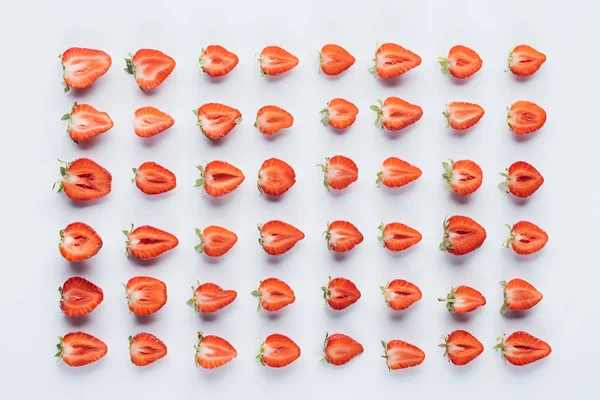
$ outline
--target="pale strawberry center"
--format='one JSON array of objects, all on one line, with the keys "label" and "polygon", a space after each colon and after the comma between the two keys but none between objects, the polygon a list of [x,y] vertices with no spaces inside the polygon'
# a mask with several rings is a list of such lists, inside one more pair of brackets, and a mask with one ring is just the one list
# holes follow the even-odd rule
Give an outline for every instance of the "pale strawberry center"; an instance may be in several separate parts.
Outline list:
[{"label": "pale strawberry center", "polygon": [[201,344],[199,349],[198,354],[201,358],[204,357],[209,356],[215,353],[215,350],[214,350],[209,347],[205,346]]},{"label": "pale strawberry center", "polygon": [[144,128],[153,125],[161,121],[159,119],[153,116],[149,115],[144,115],[142,116],[136,117],[134,122],[134,126],[140,128]]}]

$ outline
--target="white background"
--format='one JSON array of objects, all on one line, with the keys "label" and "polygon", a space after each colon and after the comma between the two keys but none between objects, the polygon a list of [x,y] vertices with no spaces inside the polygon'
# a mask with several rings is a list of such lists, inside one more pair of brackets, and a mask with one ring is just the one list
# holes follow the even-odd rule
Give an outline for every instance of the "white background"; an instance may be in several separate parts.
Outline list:
[{"label": "white background", "polygon": [[[1,234],[3,253],[0,286],[1,397],[6,398],[197,398],[370,398],[378,396],[413,398],[597,398],[598,323],[598,187],[597,180],[598,114],[598,7],[586,1],[376,1],[220,2],[149,1],[57,2],[4,1],[0,4],[2,144],[0,148],[4,178]],[[57,159],[91,157],[113,173],[113,192],[95,204],[78,205],[49,190],[59,175]],[[60,53],[73,45],[105,50],[112,56],[113,66],[91,89],[62,95]],[[178,65],[169,79],[155,91],[143,93],[123,70],[126,53],[145,47],[159,49],[175,58]],[[125,258],[123,230],[131,223],[154,225],[178,235],[180,247],[150,263]],[[437,251],[445,215],[471,215],[487,229],[488,237],[481,250],[459,259]],[[551,357],[522,369],[504,364],[492,348],[498,335],[524,329],[552,344]],[[76,330],[87,331],[108,343],[108,356],[91,366],[75,369],[52,360],[57,336]],[[153,317],[138,319],[129,313],[121,283],[136,275],[152,275],[168,283],[168,304]],[[88,262],[70,266],[57,252],[58,230],[77,219],[91,224],[105,240],[103,250]],[[71,321],[59,311],[57,287],[73,275],[84,276],[103,288],[106,300],[89,316]],[[86,102],[110,114],[116,126],[103,136],[79,146],[70,141],[60,116],[69,111],[73,101]],[[198,165],[214,159],[229,161],[243,170],[247,180],[233,193],[219,200],[200,195],[193,187]],[[367,73],[377,42],[397,42],[422,56],[422,65],[394,81],[380,81]],[[198,131],[192,109],[212,100],[240,108],[245,121],[224,139],[213,145]],[[370,104],[393,95],[423,106],[424,116],[417,124],[395,135],[375,129]],[[471,158],[484,169],[484,185],[469,199],[458,199],[444,190],[441,160]],[[496,188],[501,178],[496,174],[519,159],[536,165],[546,179],[541,189],[527,201],[516,201]],[[307,237],[283,257],[269,258],[257,244],[256,223],[282,218],[303,230]],[[269,157],[279,157],[295,167],[298,183],[279,201],[260,197],[255,185],[256,169]],[[545,250],[524,259],[500,247],[508,232],[504,224],[528,219],[544,228],[551,238]],[[238,349],[238,359],[215,371],[197,370],[193,362],[197,331],[224,336]],[[279,371],[261,367],[254,359],[263,337],[275,331],[291,336],[303,350],[301,359]],[[528,280],[544,294],[543,302],[521,317],[499,315],[503,292],[497,281],[518,277]],[[211,318],[197,315],[185,304],[197,279],[238,290],[238,300]],[[149,198],[130,183],[131,168],[152,159],[176,173],[179,187],[167,195]],[[483,354],[465,368],[454,367],[441,357],[440,336],[456,329],[470,330],[486,346]],[[505,125],[507,104],[524,98],[546,108],[549,119],[542,130],[520,141]],[[472,79],[456,83],[440,72],[435,59],[457,43],[467,45],[482,55],[483,67]],[[269,275],[286,280],[296,292],[297,302],[275,316],[255,311],[256,301],[249,293]],[[314,165],[337,153],[351,157],[359,167],[359,180],[346,191],[329,194],[322,186],[322,173]],[[228,255],[215,261],[192,251],[197,242],[193,227],[222,225],[238,233],[239,242]],[[346,333],[365,345],[365,353],[345,366],[337,369],[319,362],[325,331]],[[342,258],[328,253],[321,235],[327,220],[349,219],[365,234],[364,243]],[[401,190],[376,189],[374,182],[382,160],[395,155],[422,168],[423,177]],[[127,336],[141,331],[153,332],[168,345],[169,356],[147,368],[137,368],[129,362]],[[320,289],[329,275],[350,277],[362,292],[362,300],[342,313],[324,309]],[[386,369],[379,340],[403,339],[422,348],[428,357],[420,367],[392,373]],[[398,256],[383,249],[377,240],[379,222],[401,221],[423,232],[423,242]],[[503,71],[510,48],[524,42],[546,53],[549,60],[534,77],[522,81]],[[451,316],[436,299],[456,284],[472,285],[487,297],[488,305],[466,317]],[[212,80],[198,72],[200,48],[218,43],[239,54],[240,65],[224,79]],[[450,100],[473,101],[486,109],[485,117],[464,136],[446,129],[441,111]],[[133,110],[150,104],[174,116],[175,127],[145,142],[132,133]],[[393,278],[404,278],[420,286],[424,298],[404,313],[387,310],[378,287]],[[300,58],[300,66],[280,78],[261,78],[255,55],[266,45],[280,45]],[[342,134],[320,125],[318,111],[333,97],[346,97],[361,109],[356,123]],[[295,115],[294,127],[268,141],[252,125],[256,111],[265,104],[279,105]],[[357,58],[354,67],[335,79],[319,74],[317,51],[326,43],[339,43]]]}]

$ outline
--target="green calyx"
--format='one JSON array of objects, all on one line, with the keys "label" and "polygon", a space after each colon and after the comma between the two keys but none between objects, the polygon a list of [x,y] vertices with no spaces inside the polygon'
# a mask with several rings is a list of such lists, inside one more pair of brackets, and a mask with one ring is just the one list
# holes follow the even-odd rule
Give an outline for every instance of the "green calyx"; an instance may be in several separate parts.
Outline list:
[{"label": "green calyx", "polygon": [[124,69],[124,71],[134,76],[135,77],[136,76],[136,72],[135,65],[132,60],[132,59],[134,55],[130,53],[129,54],[129,58],[125,58],[126,66]]},{"label": "green calyx", "polygon": [[379,188],[382,182],[383,178],[383,171],[380,171],[377,173],[376,186]]},{"label": "green calyx", "polygon": [[69,120],[70,120],[74,109],[77,105],[77,101],[76,103],[75,101],[71,109],[71,112],[69,113],[64,114],[61,118],[62,121]]},{"label": "green calyx", "polygon": [[323,164],[317,164],[316,166],[321,168],[324,174],[324,178],[323,183],[324,187],[329,191],[330,191],[330,189],[327,177],[328,175],[328,166],[330,158],[331,157],[326,157],[325,159],[325,163]]},{"label": "green calyx", "polygon": [[[444,335],[440,338],[445,341],[444,342],[444,343],[439,344],[438,347],[443,347],[445,350],[443,356],[443,357],[447,357],[448,355],[449,347],[448,340],[448,336],[446,335]],[[447,360],[450,362],[450,359]]]},{"label": "green calyx", "polygon": [[378,228],[381,232],[381,234],[382,235],[378,236],[378,240],[383,243],[384,248],[385,246],[385,225],[382,221],[381,223],[378,227]]},{"label": "green calyx", "polygon": [[263,359],[264,347],[264,342],[262,342],[260,347],[259,354],[254,358],[259,361],[262,366],[266,366]]},{"label": "green calyx", "polygon": [[129,251],[130,240],[129,239],[130,234],[133,232],[134,228],[134,224],[132,223],[129,231],[127,230],[123,230],[122,232],[127,238],[126,242],[125,240],[126,246],[125,256],[129,256],[130,252]]},{"label": "green calyx", "polygon": [[58,351],[54,356],[58,359],[55,361],[59,362],[62,358],[64,350],[63,343],[63,337],[58,336],[60,337],[57,338],[59,339],[59,343],[55,345],[58,350]]},{"label": "green calyx", "polygon": [[387,298],[388,292],[387,287],[389,286],[389,282],[387,282],[385,286],[381,286],[379,287],[383,295],[387,306],[389,307],[389,302]]},{"label": "green calyx", "polygon": [[60,172],[62,179],[55,182],[54,183],[52,187],[52,191],[54,191],[56,187],[57,189],[57,193],[60,193],[63,189],[63,182],[67,180],[68,178],[68,172],[70,165],[71,167],[72,162],[66,162],[59,159],[58,160],[61,165],[60,168]]},{"label": "green calyx", "polygon": [[375,126],[381,129],[383,129],[383,119],[382,121],[383,115],[383,103],[381,99],[377,99],[376,102],[380,105],[371,105],[370,108],[373,111],[377,113],[377,117],[374,123]]},{"label": "green calyx", "polygon": [[511,180],[509,175],[508,174],[508,170],[507,168],[505,172],[500,172],[499,175],[504,177],[505,179],[506,180],[502,182],[497,186],[504,191],[509,192],[509,188],[510,182]]},{"label": "green calyx", "polygon": [[454,162],[452,159],[448,159],[449,162],[442,162],[442,165],[444,169],[444,174],[443,172],[442,177],[446,182],[449,186],[448,187],[449,190],[452,189],[453,169]]},{"label": "green calyx", "polygon": [[262,280],[259,284],[259,289],[255,290],[251,292],[251,295],[258,298],[258,302],[257,311],[258,313],[260,311],[262,307],[261,304],[261,299],[260,284],[262,284]]},{"label": "green calyx", "polygon": [[504,241],[503,246],[507,248],[507,249],[510,248],[511,243],[515,240],[515,236],[513,232],[513,229],[510,224],[505,224],[505,226],[509,229],[510,233],[509,237]]},{"label": "green calyx", "polygon": [[204,244],[204,239],[202,230],[195,228],[194,230],[196,234],[200,240],[200,244],[196,245],[194,248],[195,251],[199,253],[201,253],[203,252]]},{"label": "green calyx", "polygon": [[195,358],[194,356],[195,360],[196,367],[200,367],[197,361],[198,355],[201,349],[201,343],[204,337],[204,336],[202,331],[198,331],[198,344],[194,346],[195,351],[196,349]]},{"label": "green calyx", "polygon": [[458,288],[451,287],[451,289],[449,293],[446,298],[438,298],[438,301],[442,302],[446,302],[446,306],[449,312],[454,312],[454,304],[456,300],[456,289]]},{"label": "green calyx", "polygon": [[200,165],[195,167],[200,171],[201,177],[195,181],[195,183],[194,187],[202,187],[204,186],[205,178],[205,167]]},{"label": "green calyx", "polygon": [[501,352],[501,356],[504,362],[506,363],[505,350],[506,348],[504,343],[505,335],[501,335],[503,336],[500,336],[496,339],[500,342],[491,348],[495,350],[497,351],[500,350]]},{"label": "green calyx", "polygon": [[503,300],[504,300],[503,304],[500,309],[500,313],[503,314],[504,314],[509,310],[508,303],[508,296],[507,292],[505,288],[507,284],[507,282],[505,281],[500,281],[500,283],[503,287],[504,288],[503,293]]},{"label": "green calyx", "polygon": [[445,57],[437,57],[436,60],[440,63],[441,67],[441,69],[444,73],[449,74],[449,59]]},{"label": "green calyx", "polygon": [[321,289],[323,292],[323,297],[326,301],[327,300],[330,298],[331,294],[331,292],[329,288],[329,285],[332,279],[330,275],[328,278],[328,287],[322,286]]},{"label": "green calyx", "polygon": [[131,180],[132,183],[135,183],[137,176],[137,168],[132,168],[133,174],[134,172],[134,176]]},{"label": "green calyx", "polygon": [[205,50],[203,47],[201,50],[200,58],[199,56],[199,62],[202,72],[205,72],[204,65],[204,61],[203,57]]},{"label": "green calyx", "polygon": [[332,250],[330,241],[331,239],[331,233],[329,229],[330,224],[327,221],[327,227],[325,231],[323,232],[323,236],[325,237],[327,245],[328,250],[330,251]]},{"label": "green calyx", "polygon": [[440,244],[439,247],[440,251],[446,251],[447,249],[451,249],[454,247],[450,240],[449,236],[449,232],[447,231],[448,225],[448,218],[446,217],[443,224],[444,232],[444,236],[443,240]]},{"label": "green calyx", "polygon": [[[322,116],[321,120],[320,121],[321,124],[325,125],[329,124],[328,106],[319,112]],[[326,104],[329,105],[329,104],[330,103]]]},{"label": "green calyx", "polygon": [[446,128],[450,127],[450,114],[447,108],[448,105],[446,103],[446,110],[443,112],[442,113],[447,120],[447,123]]},{"label": "green calyx", "polygon": [[199,312],[199,310],[196,305],[196,292],[197,288],[200,284],[198,280],[196,288],[193,286],[191,287],[193,294],[192,298],[191,298],[185,303],[189,306],[195,309],[194,310],[194,311]]},{"label": "green calyx", "polygon": [[263,195],[263,190],[261,184],[261,179],[262,179],[261,175],[261,171],[259,169],[258,173],[257,182],[257,187],[259,191],[261,196]]},{"label": "green calyx", "polygon": [[318,361],[321,362],[325,361],[329,362],[327,358],[326,349],[327,348],[329,335],[327,331],[326,333],[323,347],[324,354],[323,358],[322,358]]},{"label": "green calyx", "polygon": [[260,234],[259,239],[258,237],[258,242],[262,247],[264,244],[264,240],[262,236],[262,226],[261,224],[257,224],[257,228]]},{"label": "green calyx", "polygon": [[373,74],[374,74],[377,72],[378,60],[377,53],[380,47],[378,42],[376,42],[376,51],[375,51],[373,60],[374,64],[373,66],[368,68],[368,71]]}]

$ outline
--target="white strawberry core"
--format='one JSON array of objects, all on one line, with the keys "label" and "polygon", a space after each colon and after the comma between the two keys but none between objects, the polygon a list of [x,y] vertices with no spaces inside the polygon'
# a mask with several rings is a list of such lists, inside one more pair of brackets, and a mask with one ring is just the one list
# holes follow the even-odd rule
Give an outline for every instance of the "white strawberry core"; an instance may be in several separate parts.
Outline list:
[{"label": "white strawberry core", "polygon": [[134,119],[134,128],[144,128],[150,126],[151,126],[159,121],[159,119],[151,115],[142,115],[144,116],[139,116]]},{"label": "white strawberry core", "polygon": [[339,239],[343,239],[343,235],[339,235],[338,233],[334,232],[330,232],[330,236],[329,243],[331,247],[335,247]]},{"label": "white strawberry core", "polygon": [[212,59],[208,56],[204,55],[202,56],[201,65],[210,65],[212,63]]},{"label": "white strawberry core", "polygon": [[451,183],[454,184],[458,183],[461,179],[468,179],[469,177],[469,175],[468,174],[464,174],[461,172],[453,172],[452,174],[452,178]]},{"label": "white strawberry core", "polygon": [[135,303],[139,300],[141,296],[140,295],[142,294],[141,291],[137,290],[138,291],[128,292],[127,292],[129,299],[129,303]]},{"label": "white strawberry core", "polygon": [[71,235],[67,234],[63,234],[63,237],[62,241],[64,246],[69,246],[75,242],[74,238]]},{"label": "white strawberry core", "polygon": [[129,242],[128,247],[131,248],[135,247],[136,246],[140,243],[140,240],[138,239],[130,239]]},{"label": "white strawberry core", "polygon": [[272,235],[264,234],[260,235],[262,236],[263,244],[266,246],[270,246],[273,241],[276,238]]},{"label": "white strawberry core", "polygon": [[76,128],[80,130],[89,128],[89,124],[87,120],[83,117],[75,115],[71,115],[71,119],[69,124],[69,128]]},{"label": "white strawberry core", "polygon": [[464,302],[462,298],[460,297],[455,297],[455,299],[454,304],[453,304],[455,308],[460,308],[464,306]]},{"label": "white strawberry core", "polygon": [[206,129],[210,128],[212,124],[211,120],[206,118],[202,116],[200,116],[199,119],[200,124],[202,128],[202,129]]},{"label": "white strawberry core", "polygon": [[66,183],[76,184],[74,183],[78,182],[78,177],[73,175],[67,175]]},{"label": "white strawberry core", "polygon": [[67,356],[72,354],[73,349],[70,345],[66,344],[63,344],[62,346],[62,350],[63,356]]},{"label": "white strawberry core", "polygon": [[209,356],[215,353],[216,352],[212,349],[206,346],[203,346],[201,343],[200,346],[198,353],[198,356],[202,357]]}]

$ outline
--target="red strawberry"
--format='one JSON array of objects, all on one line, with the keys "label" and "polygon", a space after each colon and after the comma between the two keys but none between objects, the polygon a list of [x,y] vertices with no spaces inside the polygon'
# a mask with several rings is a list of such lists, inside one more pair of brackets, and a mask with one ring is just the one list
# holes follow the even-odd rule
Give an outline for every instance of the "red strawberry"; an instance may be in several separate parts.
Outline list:
[{"label": "red strawberry", "polygon": [[237,292],[233,290],[225,290],[213,283],[206,283],[200,284],[195,288],[193,286],[194,295],[191,299],[187,301],[187,305],[194,307],[197,312],[208,313],[213,313],[231,304],[237,298]]},{"label": "red strawberry", "polygon": [[212,335],[204,336],[202,332],[198,332],[199,344],[195,346],[196,352],[195,356],[196,366],[206,369],[213,369],[225,365],[237,357],[237,351],[228,341],[220,337]]},{"label": "red strawberry", "polygon": [[113,121],[106,112],[101,112],[87,104],[79,104],[75,101],[70,113],[64,114],[61,118],[61,120],[69,120],[69,124],[67,130],[71,139],[77,143],[80,141],[87,141],[111,129],[114,125]]},{"label": "red strawberry", "polygon": [[297,57],[283,49],[277,46],[267,46],[262,51],[259,58],[261,73],[261,75],[279,75],[292,69],[298,65],[299,61]]},{"label": "red strawberry", "polygon": [[202,49],[199,61],[202,71],[213,77],[218,77],[223,76],[229,73],[237,66],[239,59],[237,55],[218,45],[209,45],[206,49]]},{"label": "red strawberry", "polygon": [[291,249],[299,241],[305,238],[304,233],[290,224],[277,220],[273,220],[262,225],[258,225],[258,229],[260,233],[259,242],[265,251],[266,252],[271,255],[279,255],[284,253]]},{"label": "red strawberry", "polygon": [[160,85],[172,72],[176,65],[175,60],[167,55],[158,50],[144,49],[140,49],[133,56],[130,52],[129,57],[125,59],[126,63],[125,71],[133,75],[138,85],[142,90],[153,89]]},{"label": "red strawberry", "polygon": [[175,122],[173,118],[167,114],[153,107],[148,106],[140,108],[135,111],[134,126],[134,131],[137,136],[144,138],[152,137],[168,129],[173,126]]},{"label": "red strawberry", "polygon": [[333,365],[340,366],[349,362],[357,356],[363,353],[364,349],[360,343],[348,336],[340,333],[329,335],[327,332],[324,343],[324,351],[325,355],[323,359],[324,360]]},{"label": "red strawberry", "polygon": [[380,170],[377,175],[376,184],[378,188],[382,184],[388,187],[394,188],[403,186],[417,179],[422,175],[422,171],[417,167],[412,165],[407,162],[396,157],[389,157],[384,161]]},{"label": "red strawberry", "polygon": [[321,289],[324,293],[324,298],[331,308],[335,310],[343,310],[356,302],[361,298],[361,293],[353,282],[345,278],[340,277],[332,279],[329,277],[328,287],[321,287]]},{"label": "red strawberry", "polygon": [[470,160],[461,160],[454,162],[451,158],[448,162],[442,162],[445,171],[442,176],[452,190],[459,195],[464,196],[474,193],[482,185],[483,173],[478,164]]},{"label": "red strawberry", "polygon": [[377,113],[377,117],[375,121],[375,126],[382,128],[384,127],[391,131],[397,131],[403,129],[408,126],[413,124],[421,119],[423,112],[422,108],[417,105],[409,103],[397,97],[388,97],[383,103],[378,98],[377,102],[379,106],[375,105],[371,105],[370,108]]},{"label": "red strawberry", "polygon": [[484,228],[471,218],[463,216],[453,216],[444,220],[444,239],[439,247],[441,251],[446,251],[451,254],[459,256],[472,252],[481,246],[485,240],[487,235]]},{"label": "red strawberry", "polygon": [[510,230],[510,237],[505,242],[506,249],[511,245],[516,254],[527,255],[532,254],[542,249],[546,244],[548,240],[548,236],[545,231],[544,231],[533,223],[525,221],[520,221],[512,226],[506,225]]},{"label": "red strawberry", "polygon": [[324,179],[323,184],[328,191],[331,188],[335,190],[341,190],[346,188],[358,179],[358,167],[351,159],[340,155],[336,155],[331,158],[327,157],[324,164],[317,164],[317,166],[321,167],[324,173]]},{"label": "red strawberry", "polygon": [[58,290],[61,295],[60,302],[60,308],[67,316],[74,317],[82,316],[90,313],[102,302],[104,297],[102,289],[86,279],[79,277],[71,277]]},{"label": "red strawberry", "polygon": [[87,201],[96,200],[109,194],[111,190],[112,178],[111,174],[101,166],[88,158],[81,158],[71,162],[58,161],[64,165],[60,167],[62,178],[53,185],[53,190],[57,185],[59,194],[63,190],[70,199],[76,201]]},{"label": "red strawberry", "polygon": [[391,251],[395,252],[405,250],[421,241],[422,235],[418,231],[399,222],[390,223],[386,225],[382,222],[378,228],[381,230],[382,234],[377,238],[382,242],[384,247]]},{"label": "red strawberry", "polygon": [[393,43],[383,43],[378,49],[373,60],[375,64],[370,68],[370,72],[375,72],[382,78],[387,79],[397,77],[414,68],[420,65],[422,60],[420,56],[401,46]]},{"label": "red strawberry", "polygon": [[259,288],[251,293],[251,294],[259,299],[257,311],[260,311],[261,307],[267,311],[271,312],[280,310],[285,307],[295,302],[295,295],[291,287],[284,282],[276,278],[269,278],[260,282]]},{"label": "red strawberry", "polygon": [[112,63],[111,57],[104,51],[77,47],[67,49],[60,57],[63,68],[64,88],[65,94],[70,88],[81,89],[91,86],[96,80],[107,72]]},{"label": "red strawberry", "polygon": [[536,104],[528,101],[518,101],[512,104],[510,108],[508,108],[507,121],[509,127],[512,132],[518,135],[523,135],[530,134],[542,128],[546,121],[547,117],[546,111]]},{"label": "red strawberry", "polygon": [[323,46],[320,52],[320,67],[324,74],[332,76],[340,74],[352,66],[355,62],[355,58],[347,51],[339,45],[332,44],[328,44]]},{"label": "red strawberry", "polygon": [[281,334],[272,334],[267,337],[261,345],[260,352],[255,358],[264,366],[268,366],[274,368],[279,368],[284,367],[290,364],[300,357],[301,351],[297,344],[288,337]]},{"label": "red strawberry", "polygon": [[91,226],[81,222],[75,222],[68,225],[64,229],[60,231],[61,242],[59,244],[59,249],[62,256],[67,260],[71,262],[79,262],[90,258],[97,254],[102,247],[103,243],[101,238]]},{"label": "red strawberry", "polygon": [[466,130],[474,125],[484,116],[485,112],[483,108],[476,104],[465,102],[452,102],[446,105],[446,110],[442,113],[446,118],[449,126],[456,130]]},{"label": "red strawberry", "polygon": [[386,363],[389,370],[394,370],[403,369],[420,365],[425,360],[425,353],[418,347],[401,340],[393,340],[389,342],[381,341],[382,344],[385,350],[385,353],[382,357],[386,359]]},{"label": "red strawberry", "polygon": [[447,336],[443,336],[445,343],[439,345],[439,347],[444,347],[445,349],[444,356],[448,357],[449,361],[458,366],[466,365],[482,353],[484,349],[483,345],[471,334],[463,330],[456,330]]},{"label": "red strawberry", "polygon": [[105,343],[93,336],[89,334],[81,332],[72,332],[67,334],[63,337],[59,337],[60,343],[56,345],[59,351],[54,356],[61,359],[68,365],[74,367],[83,366],[94,362],[102,358],[107,353],[108,349]]},{"label": "red strawberry", "polygon": [[524,280],[516,278],[518,279],[513,279],[508,282],[504,281],[500,282],[504,287],[504,302],[500,310],[501,315],[505,313],[509,310],[516,311],[521,311],[529,309],[533,307],[542,300],[543,296],[534,286]]},{"label": "red strawberry", "polygon": [[148,333],[138,333],[137,335],[128,337],[129,343],[130,358],[133,364],[140,367],[148,365],[162,358],[167,355],[167,347],[160,339],[153,335]]},{"label": "red strawberry", "polygon": [[294,119],[290,113],[279,107],[271,105],[267,105],[258,110],[256,119],[254,126],[258,128],[259,131],[265,135],[273,135],[282,129],[289,128],[293,125]]},{"label": "red strawberry", "polygon": [[222,161],[213,161],[208,163],[205,167],[201,166],[196,167],[201,173],[201,178],[196,180],[196,183],[194,187],[203,187],[205,192],[211,196],[218,197],[228,194],[234,190],[244,181],[245,177],[241,170],[226,162]]},{"label": "red strawberry", "polygon": [[344,129],[352,125],[355,121],[359,110],[353,103],[341,98],[334,98],[328,103],[326,108],[320,111],[323,116],[320,121],[324,126],[328,123],[335,128],[340,129]]},{"label": "red strawberry", "polygon": [[468,313],[486,304],[486,299],[480,292],[468,286],[461,285],[463,286],[452,287],[450,292],[446,298],[438,298],[439,301],[446,302],[446,307],[450,312],[461,313]]},{"label": "red strawberry", "polygon": [[130,231],[124,230],[123,233],[127,236],[126,245],[126,255],[132,254],[136,257],[143,260],[148,260],[156,257],[163,253],[175,248],[179,244],[177,237],[167,232],[151,226],[146,225],[136,228],[132,225]]},{"label": "red strawberry", "polygon": [[152,314],[160,310],[167,303],[167,289],[165,283],[155,278],[143,276],[138,276],[130,279],[125,287],[127,295],[128,305],[131,312],[136,315],[143,316]]},{"label": "red strawberry", "polygon": [[135,175],[132,181],[143,193],[150,195],[155,195],[167,192],[175,188],[176,186],[176,177],[172,172],[165,168],[154,162],[145,162],[137,168],[132,169]]},{"label": "red strawberry", "polygon": [[538,190],[540,186],[544,183],[544,179],[537,169],[528,163],[521,161],[513,163],[505,172],[500,173],[500,175],[506,178],[506,181],[499,184],[500,188],[509,192],[516,196],[521,198],[528,197]]},{"label": "red strawberry", "polygon": [[392,309],[397,311],[406,309],[422,298],[422,294],[419,288],[415,285],[405,280],[397,279],[388,282],[386,286],[379,286],[382,292],[387,305]]},{"label": "red strawberry", "polygon": [[512,73],[519,76],[529,76],[538,71],[541,66],[546,60],[546,55],[527,45],[517,45],[510,53],[508,59],[508,66]]},{"label": "red strawberry", "polygon": [[498,337],[500,343],[493,347],[496,350],[501,349],[501,354],[503,359],[516,366],[522,366],[532,363],[548,356],[552,351],[550,345],[542,340],[526,332],[518,331],[511,334],[507,339],[502,336]]},{"label": "red strawberry", "polygon": [[264,161],[259,170],[257,185],[259,192],[272,196],[280,196],[289,190],[296,183],[296,177],[294,169],[288,163],[276,158],[271,158]]},{"label": "red strawberry", "polygon": [[361,244],[364,238],[362,234],[352,223],[345,221],[335,221],[328,224],[327,230],[324,233],[327,244],[328,250],[336,252],[345,252],[353,249],[356,245]]},{"label": "red strawberry", "polygon": [[443,72],[451,74],[454,77],[460,79],[465,79],[475,74],[482,66],[483,62],[479,55],[473,50],[467,47],[458,44],[450,49],[447,57],[438,57],[437,60],[441,64]]},{"label": "red strawberry", "polygon": [[200,240],[200,244],[194,247],[197,252],[205,254],[210,257],[218,257],[223,255],[229,251],[236,243],[238,239],[237,235],[233,232],[221,227],[212,225],[205,228],[203,231],[199,229],[195,229],[195,231]]},{"label": "red strawberry", "polygon": [[203,105],[197,110],[192,110],[197,117],[197,124],[204,135],[211,140],[217,140],[227,135],[237,125],[242,122],[242,115],[239,110],[219,103],[208,103]]}]

